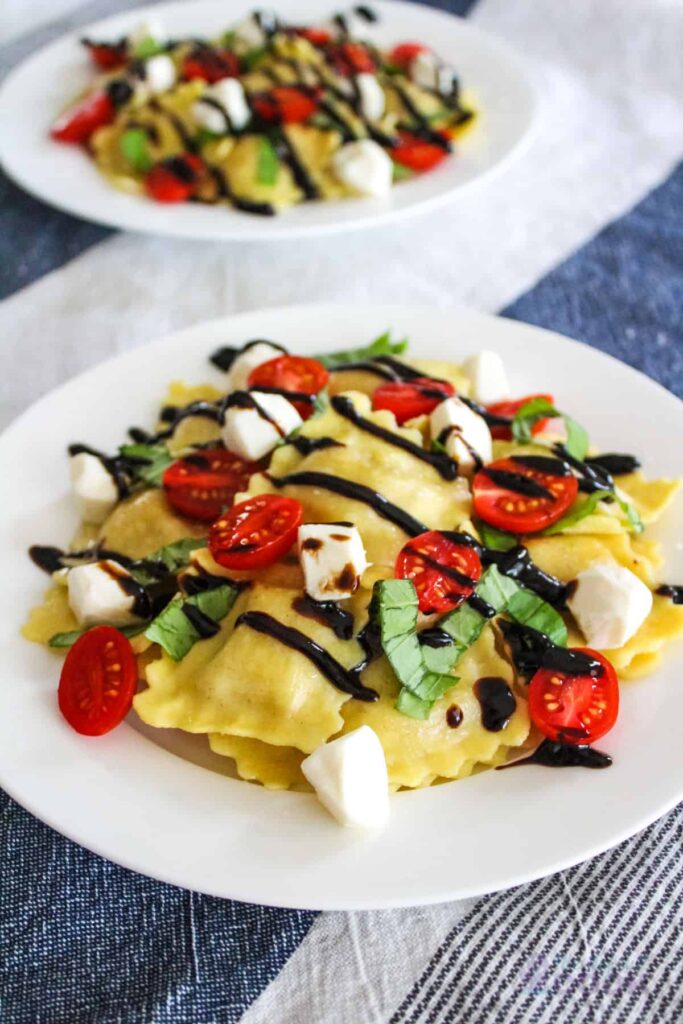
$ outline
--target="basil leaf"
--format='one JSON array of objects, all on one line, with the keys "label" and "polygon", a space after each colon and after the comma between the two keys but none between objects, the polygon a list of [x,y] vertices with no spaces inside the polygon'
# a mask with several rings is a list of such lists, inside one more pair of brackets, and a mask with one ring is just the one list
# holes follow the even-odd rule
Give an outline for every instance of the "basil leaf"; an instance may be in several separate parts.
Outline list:
[{"label": "basil leaf", "polygon": [[645,528],[644,524],[636,508],[632,504],[621,498],[614,492],[614,498],[617,503],[626,516],[633,532],[637,534],[642,533]]},{"label": "basil leaf", "polygon": [[202,147],[210,142],[221,139],[224,136],[213,132],[206,128],[200,127],[193,138],[197,146]]},{"label": "basil leaf", "polygon": [[588,452],[589,440],[588,435],[584,428],[569,416],[559,411],[546,398],[538,397],[531,400],[523,405],[514,416],[511,426],[513,438],[523,444],[532,443],[534,439],[532,429],[542,418],[562,418],[565,424],[567,436],[565,446],[570,455],[582,461]]},{"label": "basil leaf", "polygon": [[498,529],[481,521],[477,521],[476,526],[484,544],[488,548],[499,551],[506,551],[516,546],[518,542],[516,536],[512,534]]},{"label": "basil leaf", "polygon": [[149,151],[148,137],[146,131],[140,128],[131,128],[122,133],[119,142],[121,152],[130,165],[136,170],[144,173],[148,171],[152,165],[152,161]]},{"label": "basil leaf", "polygon": [[141,460],[140,463],[132,465],[132,471],[135,478],[152,486],[160,487],[164,471],[176,460],[170,453],[164,444],[151,444],[134,443],[121,446],[119,450],[121,455],[132,460]]},{"label": "basil leaf", "polygon": [[225,617],[232,607],[239,591],[229,583],[217,587],[189,597],[177,597],[149,624],[145,631],[145,636],[151,641],[159,644],[174,661],[180,661],[202,637],[183,610],[184,605],[194,606],[203,614],[216,623]]},{"label": "basil leaf", "polygon": [[156,55],[165,51],[165,45],[157,41],[152,37],[146,37],[137,44],[134,51],[134,56],[139,59],[145,59]]},{"label": "basil leaf", "polygon": [[267,185],[271,186],[276,184],[279,168],[279,160],[271,141],[266,137],[262,137],[259,141],[259,149],[257,163],[257,180],[259,184]]},{"label": "basil leaf", "polygon": [[565,443],[565,447],[571,456],[581,461],[585,459],[589,449],[589,439],[586,430],[574,420],[566,414],[562,414],[567,432],[567,439]]},{"label": "basil leaf", "polygon": [[320,354],[314,357],[328,369],[332,369],[350,363],[366,361],[385,355],[399,355],[406,351],[408,344],[408,340],[404,339],[397,342],[391,342],[391,332],[387,331],[368,345],[360,348],[344,350],[333,353]]},{"label": "basil leaf", "polygon": [[395,182],[399,182],[410,179],[414,177],[414,172],[409,168],[393,160],[392,180]]},{"label": "basil leaf", "polygon": [[[48,641],[48,646],[57,649],[62,649],[71,647],[76,641],[93,627],[89,626],[74,631],[55,633]],[[147,626],[145,622],[125,627],[116,626],[115,628],[126,637],[131,638],[136,636],[143,632]]]},{"label": "basil leaf", "polygon": [[197,549],[206,547],[206,538],[185,538],[159,549],[129,566],[129,570],[136,580],[143,586],[147,586],[157,582],[159,577],[152,571],[155,564],[162,564],[169,574],[176,575],[180,569],[186,567],[189,563],[191,553]]},{"label": "basil leaf", "polygon": [[258,67],[258,66],[268,54],[269,50],[268,46],[261,46],[249,50],[241,59],[241,64],[244,70],[248,72],[253,70]]},{"label": "basil leaf", "polygon": [[610,490],[598,490],[593,492],[580,504],[575,504],[569,512],[555,523],[541,532],[540,536],[552,536],[563,532],[594,513],[599,503],[605,500],[614,500],[625,514],[632,532],[641,533],[645,528],[636,509],[630,504]]},{"label": "basil leaf", "polygon": [[[464,652],[479,638],[485,626],[490,620],[466,602],[438,622],[438,628],[445,630],[453,639],[453,665],[455,665]],[[518,592],[519,584],[500,573],[496,566],[491,565],[485,571],[475,589],[474,594],[492,608],[496,614],[505,610],[509,601]]]},{"label": "basil leaf", "polygon": [[519,586],[518,591],[509,600],[506,610],[507,614],[521,624],[529,626],[546,635],[555,645],[566,646],[568,640],[567,629],[562,617],[554,608],[533,592]]}]

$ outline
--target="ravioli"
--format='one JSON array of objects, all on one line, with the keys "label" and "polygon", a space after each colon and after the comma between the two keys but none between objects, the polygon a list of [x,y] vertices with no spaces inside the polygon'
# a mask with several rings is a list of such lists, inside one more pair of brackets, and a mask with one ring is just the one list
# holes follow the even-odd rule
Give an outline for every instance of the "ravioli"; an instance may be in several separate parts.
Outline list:
[{"label": "ravioli", "polygon": [[216,753],[234,759],[238,775],[244,780],[261,783],[265,788],[277,790],[308,788],[301,770],[301,764],[306,754],[292,747],[279,746],[254,739],[239,736],[218,734],[209,735],[210,748]]},{"label": "ravioli", "polygon": [[170,507],[163,492],[158,489],[148,489],[137,493],[119,504],[104,522],[99,532],[99,539],[107,548],[121,553],[131,558],[141,558],[162,547],[187,537],[200,537],[206,535],[206,528],[204,524],[191,521],[176,514]]}]

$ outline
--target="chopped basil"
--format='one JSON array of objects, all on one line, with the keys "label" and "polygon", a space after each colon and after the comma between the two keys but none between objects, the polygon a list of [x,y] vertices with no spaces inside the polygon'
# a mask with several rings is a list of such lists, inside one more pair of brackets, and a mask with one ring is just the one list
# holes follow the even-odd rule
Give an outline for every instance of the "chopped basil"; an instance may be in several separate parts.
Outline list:
[{"label": "chopped basil", "polygon": [[517,592],[511,597],[505,610],[510,617],[521,624],[528,626],[546,635],[555,645],[566,646],[568,640],[567,629],[562,617],[555,609],[533,592],[520,586]]},{"label": "chopped basil", "polygon": [[408,346],[408,339],[403,339],[394,343],[391,339],[391,332],[387,331],[367,346],[359,348],[344,350],[333,353],[325,353],[314,357],[328,369],[332,369],[346,364],[371,360],[380,356],[391,355],[400,355],[405,352]]},{"label": "chopped basil", "polygon": [[268,54],[269,50],[269,46],[261,46],[249,50],[246,54],[241,57],[241,65],[245,71],[250,72],[259,66]]},{"label": "chopped basil", "polygon": [[125,158],[134,170],[146,173],[152,165],[152,161],[149,151],[148,135],[143,128],[130,128],[123,132],[119,141],[120,150]]},{"label": "chopped basil", "polygon": [[[70,648],[76,641],[93,627],[84,627],[84,628],[68,632],[62,632],[54,634],[48,641],[48,646],[58,649]],[[146,629],[147,623],[142,623],[125,627],[116,626],[115,628],[126,637],[131,638],[140,634]]]},{"label": "chopped basil", "polygon": [[215,133],[204,127],[198,129],[195,135],[194,140],[197,146],[201,147],[213,141],[223,138],[223,135]]},{"label": "chopped basil", "polygon": [[[438,628],[445,630],[454,640],[454,664],[467,649],[478,639],[489,619],[483,615],[468,603],[466,602],[438,622]],[[496,565],[491,565],[485,571],[475,589],[474,594],[497,614],[505,610],[510,600],[518,591],[520,585],[498,571]]]},{"label": "chopped basil", "polygon": [[279,160],[276,152],[270,140],[266,137],[262,137],[259,141],[259,148],[257,164],[257,180],[259,184],[272,186],[276,184],[279,170]]},{"label": "chopped basil", "polygon": [[156,55],[165,51],[166,48],[164,44],[157,41],[152,37],[146,37],[137,44],[134,52],[134,56],[139,59],[146,59]]},{"label": "chopped basil", "polygon": [[184,606],[189,605],[195,608],[212,622],[217,623],[227,615],[233,605],[238,593],[238,588],[228,583],[188,597],[178,596],[149,624],[145,631],[146,639],[159,644],[174,661],[180,661],[202,637],[183,610]]},{"label": "chopped basil", "polygon": [[170,453],[164,444],[153,444],[135,443],[121,446],[119,450],[121,455],[133,461],[132,471],[135,478],[152,486],[160,487],[164,471],[176,460]]},{"label": "chopped basil", "polygon": [[580,460],[584,459],[588,451],[589,441],[587,431],[572,418],[556,409],[546,398],[538,397],[531,400],[523,405],[514,416],[511,427],[513,437],[520,443],[525,444],[533,442],[532,427],[543,418],[563,418],[567,433],[567,438],[565,446],[570,455]]},{"label": "chopped basil", "polygon": [[392,177],[393,182],[399,182],[408,180],[414,177],[414,172],[409,168],[395,161],[392,161],[393,164]]},{"label": "chopped basil", "polygon": [[635,507],[628,502],[622,499],[611,490],[599,490],[592,492],[581,504],[575,504],[569,512],[551,526],[542,531],[542,536],[552,536],[563,532],[594,513],[600,501],[615,501],[625,515],[632,533],[641,533],[644,529],[644,525]]},{"label": "chopped basil", "polygon": [[158,580],[158,576],[152,571],[155,564],[161,564],[169,574],[175,575],[183,568],[189,564],[191,553],[197,549],[206,547],[206,538],[185,538],[163,547],[128,567],[129,571],[142,586],[149,586]]},{"label": "chopped basil", "polygon": [[476,526],[484,544],[487,548],[498,551],[506,551],[516,546],[518,542],[516,536],[512,534],[498,529],[484,522],[477,521]]}]

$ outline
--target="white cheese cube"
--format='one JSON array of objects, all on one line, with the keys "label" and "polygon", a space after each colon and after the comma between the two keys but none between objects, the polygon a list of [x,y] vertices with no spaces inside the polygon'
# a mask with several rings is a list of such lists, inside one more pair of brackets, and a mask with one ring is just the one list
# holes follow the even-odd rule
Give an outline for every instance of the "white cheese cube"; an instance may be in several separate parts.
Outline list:
[{"label": "white cheese cube", "polygon": [[281,395],[253,391],[248,393],[255,404],[251,407],[232,406],[227,408],[221,432],[223,443],[229,450],[250,461],[257,461],[270,452],[279,442],[302,424],[302,419],[294,406]]},{"label": "white cheese cube", "polygon": [[371,139],[363,139],[342,145],[332,157],[332,170],[340,181],[360,194],[375,197],[381,197],[388,194],[392,186],[393,166],[391,159],[381,146]]},{"label": "white cheese cube", "polygon": [[70,474],[74,493],[81,515],[86,522],[98,524],[102,523],[117,503],[119,496],[116,484],[112,476],[98,457],[90,453],[82,452],[70,457]]},{"label": "white cheese cube", "polygon": [[342,825],[366,828],[379,828],[386,824],[389,814],[389,797],[387,767],[382,746],[375,732],[366,724],[354,731],[320,746],[302,762],[302,770],[323,805]]},{"label": "white cheese cube", "polygon": [[361,111],[366,118],[371,121],[377,121],[383,116],[385,108],[385,94],[375,75],[370,73],[361,73],[356,76],[355,80],[358,90]]},{"label": "white cheese cube", "polygon": [[498,353],[488,350],[483,350],[468,358],[463,365],[463,370],[472,383],[473,393],[472,397],[482,404],[488,405],[511,399],[511,391],[502,359]]},{"label": "white cheese cube", "polygon": [[440,441],[445,447],[448,454],[458,462],[461,475],[469,475],[481,465],[492,461],[492,439],[490,431],[484,419],[473,411],[457,397],[452,396],[439,404],[432,412],[430,418],[430,430],[432,439]]},{"label": "white cheese cube", "polygon": [[159,18],[153,15],[150,15],[138,22],[127,36],[127,40],[130,48],[134,50],[142,43],[150,39],[158,43],[167,41],[167,34],[163,24]]},{"label": "white cheese cube", "polygon": [[241,390],[246,388],[248,384],[248,378],[253,369],[265,362],[283,355],[282,350],[264,341],[259,341],[244,348],[242,352],[236,356],[229,370],[228,383],[229,390]]},{"label": "white cheese cube", "polygon": [[152,94],[161,94],[172,88],[178,79],[175,65],[171,57],[166,54],[158,54],[145,61],[144,70],[144,83]]},{"label": "white cheese cube", "polygon": [[362,575],[368,564],[362,539],[355,525],[343,523],[306,523],[298,528],[298,550],[300,562],[304,573],[306,592],[315,600],[341,600],[347,598],[357,590]]},{"label": "white cheese cube", "polygon": [[606,561],[593,564],[578,574],[574,592],[567,603],[581,630],[589,647],[605,650],[621,647],[636,633],[651,611],[653,599],[650,589],[632,572],[618,563]]},{"label": "white cheese cube", "polygon": [[440,63],[434,54],[428,49],[417,54],[410,63],[409,70],[409,76],[412,82],[419,87],[430,90],[437,90],[439,82],[439,73]]},{"label": "white cheese cube", "polygon": [[67,580],[69,604],[80,625],[88,627],[93,625],[106,623],[115,626],[127,625],[139,621],[133,612],[135,601],[135,593],[127,593],[126,582],[132,579],[129,572],[113,560],[104,560],[75,567],[69,570]]},{"label": "white cheese cube", "polygon": [[[242,84],[237,78],[225,78],[207,89],[201,98],[192,106],[192,115],[199,125],[216,134],[223,134],[229,131],[240,132],[251,119],[251,113]],[[210,103],[204,102],[207,98],[214,102]],[[218,103],[221,109],[216,109],[215,103]]]}]

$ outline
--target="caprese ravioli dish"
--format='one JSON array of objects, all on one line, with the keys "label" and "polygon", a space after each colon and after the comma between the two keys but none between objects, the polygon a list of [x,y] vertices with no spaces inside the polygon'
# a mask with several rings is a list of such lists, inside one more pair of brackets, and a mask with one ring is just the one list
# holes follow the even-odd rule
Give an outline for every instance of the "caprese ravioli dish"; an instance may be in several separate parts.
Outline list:
[{"label": "caprese ravioli dish", "polygon": [[358,6],[320,26],[287,25],[269,11],[258,11],[215,39],[171,39],[157,18],[149,18],[119,40],[84,39],[95,72],[90,89],[61,114],[51,129],[58,142],[82,145],[114,187],[164,203],[195,202],[230,205],[250,214],[272,215],[282,208],[311,200],[358,196],[386,196],[393,183],[433,169],[452,152],[455,139],[473,122],[474,112],[463,98],[455,71],[427,46],[410,41],[382,50],[371,40],[377,17],[370,7]]},{"label": "caprese ravioli dish", "polygon": [[133,709],[148,726],[205,734],[213,751],[233,760],[239,777],[276,789],[311,788],[342,823],[377,827],[388,816],[388,792],[462,778],[489,765],[608,766],[612,759],[596,747],[618,717],[620,682],[652,671],[666,642],[683,632],[683,588],[663,583],[660,547],[646,533],[676,493],[678,481],[645,479],[633,454],[595,452],[585,429],[545,394],[511,395],[501,357],[481,350],[461,365],[405,357],[406,344],[384,335],[362,349],[303,358],[263,339],[213,353],[223,386],[172,383],[152,432],[133,427],[117,452],[105,453],[78,441],[69,448],[72,487],[84,523],[68,549],[36,544],[30,556],[53,580],[42,604],[31,612],[23,634],[65,654],[57,700],[66,722],[86,737],[107,733]]}]

